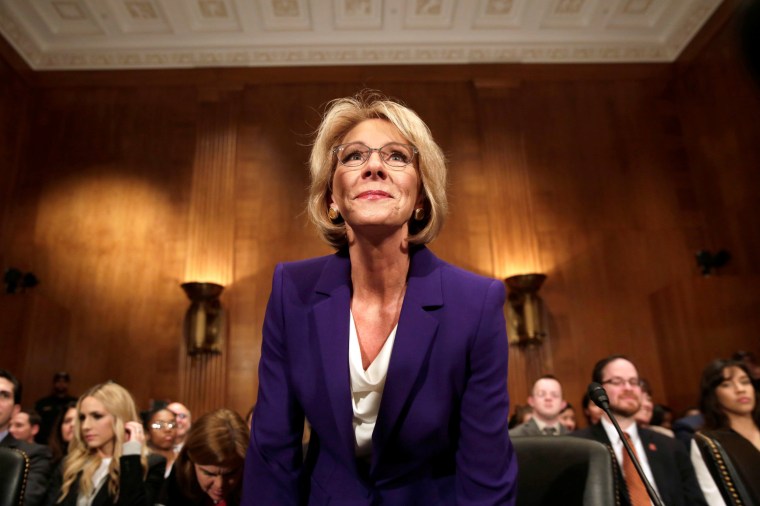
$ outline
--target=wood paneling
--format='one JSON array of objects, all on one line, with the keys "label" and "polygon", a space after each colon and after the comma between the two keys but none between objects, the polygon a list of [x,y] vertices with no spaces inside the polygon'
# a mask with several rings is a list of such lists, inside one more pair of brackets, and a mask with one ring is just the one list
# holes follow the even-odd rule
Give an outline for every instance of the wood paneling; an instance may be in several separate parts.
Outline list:
[{"label": "wood paneling", "polygon": [[[0,83],[0,108],[14,119],[2,119],[5,132],[13,121],[29,132],[27,137],[6,136],[0,140],[0,154],[17,153],[19,161],[1,168],[9,203],[3,205],[3,261],[32,269],[42,279],[32,298],[15,298],[0,311],[13,328],[0,330],[3,361],[23,360],[24,367],[14,367],[29,385],[27,402],[44,394],[52,371],[69,368],[77,391],[110,377],[127,385],[143,409],[151,399],[180,398],[198,413],[223,404],[245,413],[255,400],[262,323],[275,263],[329,253],[304,215],[309,145],[326,101],[370,86],[402,99],[424,118],[450,161],[450,214],[440,238],[430,246],[441,258],[495,279],[535,270],[549,275],[541,294],[547,307],[549,335],[541,347],[511,349],[509,383],[514,403],[522,403],[534,378],[549,371],[564,381],[567,399],[578,404],[595,361],[610,353],[628,353],[654,386],[656,400],[683,409],[696,391],[695,379],[707,359],[732,349],[708,345],[716,334],[732,348],[757,349],[757,321],[746,314],[755,300],[760,234],[758,230],[760,137],[758,88],[747,79],[726,35],[721,35],[685,68],[664,65],[600,66],[476,66],[421,68],[220,69],[189,72],[68,73],[31,76],[26,108],[15,106],[7,84]],[[224,355],[188,360],[181,341],[182,318],[188,303],[178,284],[190,280],[223,282],[229,329]],[[735,258],[718,279],[702,280],[694,262],[694,250],[728,248]]]}]

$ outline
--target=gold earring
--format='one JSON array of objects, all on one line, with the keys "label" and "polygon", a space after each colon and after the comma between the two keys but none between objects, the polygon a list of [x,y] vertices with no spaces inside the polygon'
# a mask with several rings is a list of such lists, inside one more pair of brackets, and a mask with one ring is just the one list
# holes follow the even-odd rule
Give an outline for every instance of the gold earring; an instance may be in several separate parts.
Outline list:
[{"label": "gold earring", "polygon": [[336,222],[340,217],[340,213],[337,208],[329,207],[327,213],[328,217],[332,222]]},{"label": "gold earring", "polygon": [[421,221],[425,216],[425,212],[423,208],[416,208],[413,213],[413,217],[415,221]]}]

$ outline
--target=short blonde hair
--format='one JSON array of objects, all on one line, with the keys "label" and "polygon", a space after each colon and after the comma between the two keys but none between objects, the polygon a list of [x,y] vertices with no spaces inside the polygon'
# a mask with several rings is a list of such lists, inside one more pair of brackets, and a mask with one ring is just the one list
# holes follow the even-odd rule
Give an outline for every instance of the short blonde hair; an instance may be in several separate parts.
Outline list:
[{"label": "short blonde hair", "polygon": [[435,239],[441,229],[448,206],[446,191],[447,167],[443,152],[435,142],[428,127],[415,112],[397,101],[389,99],[375,91],[365,90],[352,97],[339,98],[329,102],[321,124],[317,131],[310,158],[310,168],[311,182],[307,206],[309,216],[324,240],[337,249],[344,248],[347,244],[345,222],[333,223],[327,216],[328,200],[337,161],[332,150],[357,124],[370,119],[383,119],[393,124],[406,139],[419,150],[416,165],[420,179],[421,191],[424,197],[425,217],[419,221],[410,220],[408,241],[412,244],[426,244]]}]

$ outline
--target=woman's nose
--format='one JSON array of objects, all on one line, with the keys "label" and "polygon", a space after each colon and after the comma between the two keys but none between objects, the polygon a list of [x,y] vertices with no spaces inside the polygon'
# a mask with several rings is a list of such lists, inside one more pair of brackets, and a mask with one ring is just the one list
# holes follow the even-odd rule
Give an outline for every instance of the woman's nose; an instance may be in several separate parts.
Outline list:
[{"label": "woman's nose", "polygon": [[377,176],[383,178],[385,177],[385,166],[379,151],[372,151],[366,163],[364,172],[364,176],[367,177]]}]

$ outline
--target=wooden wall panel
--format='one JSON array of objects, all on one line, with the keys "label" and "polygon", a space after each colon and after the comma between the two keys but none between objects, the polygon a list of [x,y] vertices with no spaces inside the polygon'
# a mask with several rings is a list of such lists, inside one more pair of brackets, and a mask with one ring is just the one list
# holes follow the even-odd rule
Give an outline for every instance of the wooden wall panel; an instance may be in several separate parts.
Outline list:
[{"label": "wooden wall panel", "polygon": [[[569,400],[578,403],[595,361],[610,353],[628,353],[654,385],[657,399],[684,408],[696,374],[710,354],[728,352],[706,345],[715,333],[732,346],[757,350],[756,321],[746,316],[747,304],[753,305],[760,238],[756,218],[760,204],[757,166],[760,107],[756,88],[743,76],[725,38],[719,38],[686,69],[662,66],[505,66],[389,69],[382,68],[243,70],[186,73],[86,74],[62,76],[60,86],[41,75],[22,120],[29,139],[0,139],[0,154],[11,152],[15,142],[24,142],[17,170],[3,166],[0,177],[14,186],[3,212],[3,261],[28,264],[43,281],[34,294],[60,310],[49,312],[25,299],[15,299],[2,314],[22,335],[19,345],[0,344],[22,362],[31,400],[46,393],[48,377],[57,369],[70,369],[77,391],[110,377],[129,386],[143,410],[151,399],[181,398],[197,413],[225,404],[244,414],[255,400],[263,318],[275,263],[331,253],[318,238],[303,210],[307,193],[309,145],[326,101],[371,86],[405,101],[425,119],[450,161],[450,213],[442,234],[430,247],[443,259],[495,279],[536,270],[549,274],[541,293],[548,309],[549,336],[540,348],[511,348],[509,386],[514,403],[523,403],[534,377],[548,371],[561,377]],[[187,360],[181,341],[182,319],[188,303],[178,284],[192,280],[222,281],[230,331],[223,356]],[[701,247],[730,249],[735,259],[721,274],[720,283],[704,284],[694,264],[693,252]],[[62,351],[54,356],[29,352],[55,344]],[[0,110],[13,110],[0,82]],[[744,308],[729,319],[717,317],[736,307]],[[139,86],[141,76],[151,76],[154,86]],[[694,351],[687,362],[679,356],[685,346]],[[45,321],[44,325],[26,326],[27,319]],[[179,84],[181,75],[197,77]]]}]

